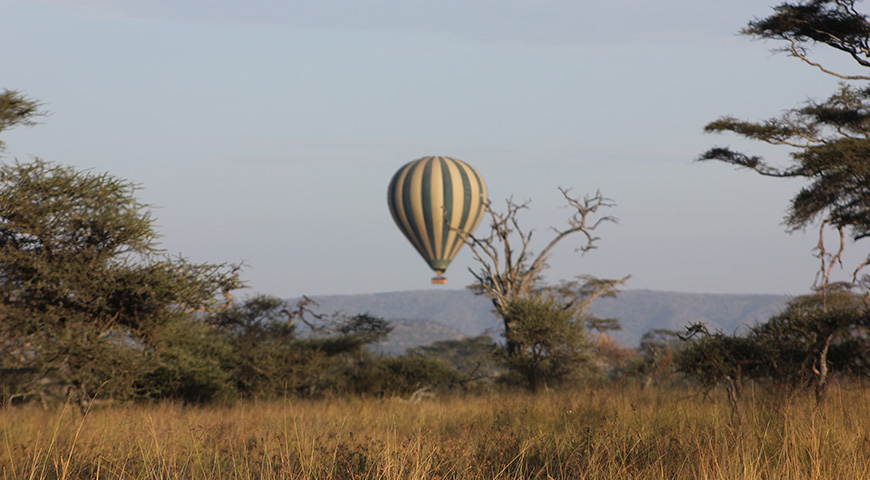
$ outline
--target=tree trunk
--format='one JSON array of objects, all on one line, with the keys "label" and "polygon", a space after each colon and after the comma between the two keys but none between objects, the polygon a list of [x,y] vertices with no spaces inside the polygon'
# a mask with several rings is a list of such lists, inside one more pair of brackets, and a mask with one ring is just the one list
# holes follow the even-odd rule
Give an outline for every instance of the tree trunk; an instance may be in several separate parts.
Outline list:
[{"label": "tree trunk", "polygon": [[831,341],[832,341],[833,334],[829,334],[826,339],[823,347],[819,355],[818,381],[816,387],[816,396],[817,404],[820,404],[824,402],[826,388],[827,384],[828,368],[827,357]]},{"label": "tree trunk", "polygon": [[726,391],[728,402],[732,410],[732,419],[738,424],[742,423],[742,412],[740,406],[740,389],[739,380],[736,380],[730,376],[725,376],[726,384]]}]

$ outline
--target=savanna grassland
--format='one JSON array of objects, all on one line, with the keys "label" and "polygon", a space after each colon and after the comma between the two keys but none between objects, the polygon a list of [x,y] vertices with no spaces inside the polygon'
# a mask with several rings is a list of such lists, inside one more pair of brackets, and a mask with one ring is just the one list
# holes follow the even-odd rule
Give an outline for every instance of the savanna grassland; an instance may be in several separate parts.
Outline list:
[{"label": "savanna grassland", "polygon": [[818,408],[811,393],[776,393],[748,390],[741,401],[741,417],[734,416],[723,395],[714,392],[705,397],[688,390],[610,386],[583,390],[443,396],[414,402],[397,398],[375,399],[286,400],[264,403],[240,403],[230,406],[188,407],[170,402],[95,408],[85,415],[70,406],[47,410],[34,406],[4,408],[0,413],[3,436],[0,448],[0,473],[4,479],[455,479],[603,478],[638,479],[870,479],[870,388],[840,385],[832,387],[826,403]]}]

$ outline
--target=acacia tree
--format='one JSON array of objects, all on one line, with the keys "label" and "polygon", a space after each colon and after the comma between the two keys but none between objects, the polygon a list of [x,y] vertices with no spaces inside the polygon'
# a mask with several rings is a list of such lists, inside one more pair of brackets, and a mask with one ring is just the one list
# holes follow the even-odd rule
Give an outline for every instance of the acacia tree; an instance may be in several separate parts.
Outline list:
[{"label": "acacia tree", "polygon": [[[87,402],[102,384],[108,395],[183,395],[193,400],[216,395],[226,380],[215,357],[220,348],[218,335],[211,334],[202,319],[231,302],[231,291],[241,286],[236,266],[223,264],[196,264],[179,257],[170,257],[158,248],[156,233],[149,208],[135,200],[136,185],[109,175],[78,170],[37,159],[26,163],[16,161],[0,165],[0,368],[4,372],[29,372],[30,385],[1,385],[8,395],[22,395],[46,385],[46,379],[69,389],[81,400]],[[38,104],[8,90],[0,103],[0,129],[32,123]]]},{"label": "acacia tree", "polygon": [[683,339],[694,338],[679,350],[678,361],[680,370],[709,387],[724,381],[734,410],[739,413],[736,402],[744,378],[792,386],[814,386],[818,401],[822,400],[831,368],[823,359],[829,359],[841,376],[864,377],[870,372],[870,338],[865,333],[870,325],[870,311],[867,299],[853,292],[850,284],[834,283],[828,286],[829,291],[826,296],[816,293],[799,296],[789,300],[784,310],[761,324],[752,327],[745,336],[727,335],[721,332],[710,334],[703,325],[692,325]]},{"label": "acacia tree", "polygon": [[[515,203],[512,198],[506,199],[506,212],[496,212],[489,203],[485,206],[489,221],[489,229],[483,236],[469,235],[465,238],[479,266],[478,270],[469,269],[476,280],[471,289],[490,298],[496,313],[503,321],[505,344],[504,352],[507,367],[516,366],[531,358],[543,361],[556,350],[553,338],[544,338],[554,332],[571,332],[565,338],[576,338],[577,331],[593,318],[585,311],[595,298],[616,294],[619,286],[625,283],[629,277],[616,280],[599,279],[589,276],[578,276],[579,281],[564,282],[556,286],[541,285],[542,272],[548,267],[547,262],[556,246],[569,237],[579,237],[583,240],[575,250],[582,254],[594,249],[599,238],[594,233],[601,224],[617,222],[614,217],[600,214],[600,210],[612,207],[614,203],[600,193],[582,198],[571,196],[569,189],[558,189],[572,211],[565,228],[553,228],[554,234],[538,254],[531,252],[533,231],[522,229],[519,220],[519,213],[528,208],[529,202]],[[543,297],[571,315],[540,315],[540,322],[549,322],[551,326],[535,330],[528,322],[535,319],[519,319],[529,312],[549,312],[547,305],[529,304],[521,301],[533,297]],[[542,367],[537,370],[523,367],[523,371],[556,372]],[[568,322],[572,325],[555,328],[557,322]],[[572,348],[580,348],[580,344],[571,340]],[[541,349],[536,347],[548,343],[551,347]],[[529,383],[534,389],[538,383]],[[522,332],[514,331],[522,326]],[[526,378],[532,377],[520,372]]]},{"label": "acacia tree", "polygon": [[767,322],[752,329],[750,337],[774,345],[767,350],[777,352],[777,362],[772,368],[776,377],[802,383],[815,377],[815,392],[818,400],[823,400],[829,376],[835,365],[840,374],[863,376],[867,374],[868,351],[870,340],[866,334],[869,320],[868,300],[854,293],[851,289],[852,285],[841,283],[828,284],[826,294],[817,293],[800,296],[790,300],[783,312],[770,318]]},{"label": "acacia tree", "polygon": [[[815,286],[822,297],[822,312],[827,309],[828,287],[834,265],[841,264],[846,234],[857,240],[870,236],[870,98],[870,75],[863,73],[854,74],[829,68],[819,61],[813,47],[826,46],[854,61],[860,71],[870,67],[870,24],[866,15],[856,9],[857,0],[805,0],[794,3],[783,3],[775,7],[773,15],[752,21],[740,33],[759,39],[769,39],[787,43],[780,51],[841,80],[840,88],[825,101],[810,101],[779,116],[758,122],[746,121],[727,116],[708,124],[704,131],[716,133],[729,132],[749,139],[790,147],[791,164],[784,166],[773,165],[760,157],[734,151],[726,147],[715,147],[702,154],[698,160],[714,160],[752,170],[764,176],[783,178],[804,178],[810,182],[791,199],[785,222],[791,232],[819,223],[819,240],[816,251],[821,263]],[[818,392],[820,399],[826,382],[828,348],[818,351]],[[824,233],[830,227],[839,234],[839,246],[830,252],[825,246]],[[859,271],[870,264],[869,257],[854,270],[853,281],[858,281]],[[863,282],[870,285],[865,275]]]},{"label": "acacia tree", "polygon": [[519,381],[535,392],[543,384],[561,381],[573,374],[588,360],[588,351],[589,344],[582,324],[578,322],[576,308],[566,308],[552,297],[532,296],[512,299],[508,305],[504,320],[512,326],[505,334],[506,341],[516,346],[513,351],[501,350],[496,358],[515,375],[519,377]]},{"label": "acacia tree", "polygon": [[292,393],[310,395],[343,385],[346,389],[351,372],[372,359],[365,346],[386,339],[392,328],[388,321],[368,314],[348,316],[339,313],[327,315],[313,311],[317,303],[305,296],[293,306],[283,300],[267,295],[257,295],[227,309],[212,317],[210,322],[223,337],[230,348],[229,354],[222,358],[223,367],[229,374],[239,393],[244,396],[267,398]]},{"label": "acacia tree", "polygon": [[[222,307],[232,290],[241,286],[236,269],[228,265],[194,264],[180,258],[170,258],[157,249],[151,213],[132,196],[136,186],[105,174],[95,174],[36,160],[30,163],[13,163],[0,166],[0,346],[0,361],[5,368],[31,368],[74,388],[84,398],[90,397],[101,383],[112,378],[119,393],[161,368],[164,376],[179,376],[182,366],[170,360],[185,358],[177,349],[190,345],[185,335],[196,328],[175,328],[179,322],[189,323]],[[197,368],[219,368],[217,362],[203,364],[189,363]]]},{"label": "acacia tree", "polygon": [[[496,313],[503,317],[510,299],[525,297],[540,291],[539,282],[554,248],[566,238],[572,236],[581,236],[584,242],[574,250],[585,253],[595,248],[598,239],[593,232],[604,222],[616,223],[616,218],[607,215],[596,217],[599,210],[614,206],[612,201],[602,196],[600,192],[582,199],[571,196],[569,189],[559,189],[572,213],[563,229],[553,228],[555,234],[538,254],[531,251],[531,241],[534,230],[525,231],[519,224],[519,212],[528,208],[530,202],[516,203],[512,198],[506,199],[506,210],[503,214],[493,209],[491,204],[486,205],[485,210],[490,220],[488,232],[484,236],[467,235],[466,241],[479,265],[479,270],[469,269],[476,281],[470,288],[491,298]],[[578,308],[585,309],[595,297],[615,292],[615,288],[627,281],[628,277],[618,280],[602,280],[587,276],[581,276],[582,284],[575,281],[565,282],[557,288],[548,289],[553,293],[577,303]]]},{"label": "acacia tree", "polygon": [[[19,125],[30,126],[35,124],[35,117],[45,114],[39,110],[40,103],[32,99],[28,98],[19,92],[7,89],[0,93],[0,133],[9,128]],[[4,147],[4,143],[0,140],[0,152]]]},{"label": "acacia tree", "polygon": [[[728,132],[770,144],[791,147],[791,165],[779,166],[767,162],[760,157],[737,152],[725,147],[715,147],[702,154],[698,160],[715,160],[753,170],[762,175],[781,178],[800,177],[810,181],[791,200],[785,222],[790,231],[800,230],[819,221],[822,233],[826,227],[835,228],[843,237],[847,232],[856,240],[870,236],[870,164],[867,160],[870,149],[870,87],[841,83],[838,90],[825,101],[810,101],[779,116],[758,122],[746,121],[727,116],[707,124],[704,131],[715,133]],[[842,80],[870,81],[870,75],[841,73],[827,68],[812,56],[811,47],[821,44],[846,54],[862,68],[870,68],[870,25],[866,16],[855,9],[855,0],[807,0],[794,4],[784,3],[774,8],[774,15],[750,22],[740,33],[757,38],[784,41],[788,44],[782,51]],[[830,279],[830,266],[841,258],[842,248],[832,252],[826,251],[820,234],[819,253],[822,262],[820,287]]]}]

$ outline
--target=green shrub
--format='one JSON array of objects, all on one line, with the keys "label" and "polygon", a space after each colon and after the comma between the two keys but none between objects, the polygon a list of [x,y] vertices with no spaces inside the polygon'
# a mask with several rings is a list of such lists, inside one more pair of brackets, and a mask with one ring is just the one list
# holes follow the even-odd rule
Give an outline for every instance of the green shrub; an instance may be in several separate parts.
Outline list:
[{"label": "green shrub", "polygon": [[433,387],[448,385],[460,377],[455,368],[440,360],[429,358],[415,354],[407,354],[396,357],[373,357],[359,365],[350,375],[350,384],[353,392],[360,394],[377,395],[402,395],[411,393],[425,387]]},{"label": "green shrub", "polygon": [[589,344],[585,334],[584,326],[578,321],[575,309],[567,308],[551,298],[533,296],[513,299],[509,304],[505,313],[505,322],[509,327],[505,335],[508,347],[502,350],[498,360],[510,371],[502,379],[509,383],[518,383],[534,390],[543,385],[557,384],[590,365],[588,352]]}]

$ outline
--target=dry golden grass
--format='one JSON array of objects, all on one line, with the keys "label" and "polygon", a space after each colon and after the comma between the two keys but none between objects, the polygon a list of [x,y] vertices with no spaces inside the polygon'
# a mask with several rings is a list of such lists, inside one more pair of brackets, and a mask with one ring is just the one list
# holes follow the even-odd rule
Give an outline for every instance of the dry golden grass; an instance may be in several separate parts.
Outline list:
[{"label": "dry golden grass", "polygon": [[724,399],[699,397],[686,391],[616,387],[595,389],[527,394],[518,393],[444,397],[412,403],[396,399],[342,399],[241,404],[229,407],[185,407],[170,403],[97,409],[84,416],[69,407],[48,412],[37,407],[13,407],[0,411],[0,477],[7,479],[461,479],[597,478],[608,479],[870,479],[870,389],[834,387],[826,405],[818,410],[811,395],[753,393],[744,400],[742,422],[734,420]]}]

